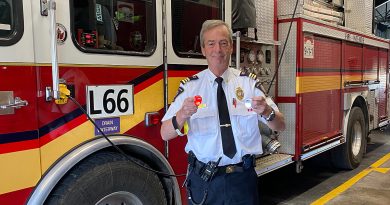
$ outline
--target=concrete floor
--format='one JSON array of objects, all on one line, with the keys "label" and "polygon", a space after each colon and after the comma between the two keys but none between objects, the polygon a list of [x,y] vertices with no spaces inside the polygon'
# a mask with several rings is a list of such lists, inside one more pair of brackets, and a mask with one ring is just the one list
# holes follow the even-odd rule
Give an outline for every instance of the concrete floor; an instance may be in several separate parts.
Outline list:
[{"label": "concrete floor", "polygon": [[377,205],[390,205],[390,171],[385,174],[373,171],[360,180],[355,184],[339,195],[328,202],[327,205],[337,205],[341,204],[358,205],[368,204]]},{"label": "concrete floor", "polygon": [[[326,159],[326,155],[307,160],[304,164],[304,168],[301,174],[295,173],[295,166],[290,166],[265,175],[259,178],[259,187],[261,204],[303,205],[310,204],[343,205],[367,205],[375,204],[382,205],[390,205],[390,126],[383,131],[375,130],[370,134],[371,142],[367,148],[367,152],[360,166],[354,170],[348,171],[339,170],[333,167]],[[377,161],[385,156],[389,159],[381,161],[379,166]]]},{"label": "concrete floor", "polygon": [[330,205],[346,204],[357,205],[363,204],[388,205],[390,204],[390,153],[384,156],[387,158],[383,161],[385,162],[379,166],[371,166],[364,170],[354,177],[358,181],[350,186],[349,182],[355,182],[350,179],[343,185],[347,185],[347,189],[343,192],[336,196],[325,204]]}]

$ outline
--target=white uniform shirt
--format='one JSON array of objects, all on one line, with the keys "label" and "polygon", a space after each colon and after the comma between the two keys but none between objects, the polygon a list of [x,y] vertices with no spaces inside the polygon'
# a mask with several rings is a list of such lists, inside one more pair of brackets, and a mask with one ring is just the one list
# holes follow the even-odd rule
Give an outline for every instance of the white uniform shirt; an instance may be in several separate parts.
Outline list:
[{"label": "white uniform shirt", "polygon": [[[242,161],[242,157],[247,154],[262,154],[261,138],[258,124],[258,120],[266,121],[254,112],[249,110],[245,106],[244,100],[256,96],[264,96],[264,93],[259,89],[255,87],[256,80],[252,79],[247,76],[240,76],[241,71],[229,67],[222,76],[224,80],[222,85],[226,96],[237,152],[233,158],[231,159],[223,154],[221,135],[219,123],[219,119],[217,97],[217,88],[218,84],[215,82],[216,76],[208,69],[204,70],[196,75],[198,79],[191,80],[179,86],[184,89],[182,93],[177,96],[170,106],[162,121],[170,120],[178,111],[181,108],[185,98],[200,95],[202,98],[202,103],[206,105],[195,112],[187,122],[189,126],[188,139],[185,149],[187,153],[192,150],[197,159],[205,163],[212,161],[217,161],[219,157],[222,157],[219,166],[238,163]],[[266,102],[275,110],[279,110],[274,102],[268,97]],[[241,101],[236,94],[237,89],[243,90],[244,96]],[[233,98],[236,102],[236,105],[233,104]]]}]

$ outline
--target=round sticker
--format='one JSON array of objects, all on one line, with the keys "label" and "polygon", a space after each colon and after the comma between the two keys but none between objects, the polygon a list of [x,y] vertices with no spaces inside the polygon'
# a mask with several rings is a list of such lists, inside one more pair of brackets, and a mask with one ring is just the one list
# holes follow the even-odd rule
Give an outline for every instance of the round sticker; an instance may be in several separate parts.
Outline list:
[{"label": "round sticker", "polygon": [[57,44],[61,45],[64,44],[64,43],[67,38],[67,31],[64,25],[63,25],[59,23],[55,24],[57,25],[56,31],[57,39]]}]

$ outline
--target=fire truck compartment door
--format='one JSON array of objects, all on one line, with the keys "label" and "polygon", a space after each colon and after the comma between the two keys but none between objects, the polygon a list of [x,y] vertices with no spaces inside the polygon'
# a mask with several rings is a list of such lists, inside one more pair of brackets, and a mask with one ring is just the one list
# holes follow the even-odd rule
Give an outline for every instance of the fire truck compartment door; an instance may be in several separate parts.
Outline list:
[{"label": "fire truck compartment door", "polygon": [[[15,0],[11,1],[7,1],[10,5],[10,22],[11,35],[4,35],[4,30],[0,30],[0,73],[0,116],[0,163],[2,167],[0,170],[0,204],[24,204],[31,187],[34,187],[41,176],[37,109],[37,77],[34,53],[33,33],[32,18],[32,2],[24,0]],[[0,24],[3,23],[3,19],[0,18]],[[0,9],[0,14],[5,11]]]}]

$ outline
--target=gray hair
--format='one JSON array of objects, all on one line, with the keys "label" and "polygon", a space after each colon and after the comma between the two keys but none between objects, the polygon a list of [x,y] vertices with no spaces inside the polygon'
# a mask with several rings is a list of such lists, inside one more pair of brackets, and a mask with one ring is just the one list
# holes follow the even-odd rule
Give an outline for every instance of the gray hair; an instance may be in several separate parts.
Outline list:
[{"label": "gray hair", "polygon": [[233,41],[232,36],[232,31],[229,25],[223,21],[221,20],[206,20],[203,24],[200,33],[200,41],[201,47],[203,47],[205,46],[204,42],[204,38],[203,36],[206,31],[211,30],[211,29],[222,25],[223,26],[225,26],[228,31],[229,38],[229,42],[231,45]]}]

